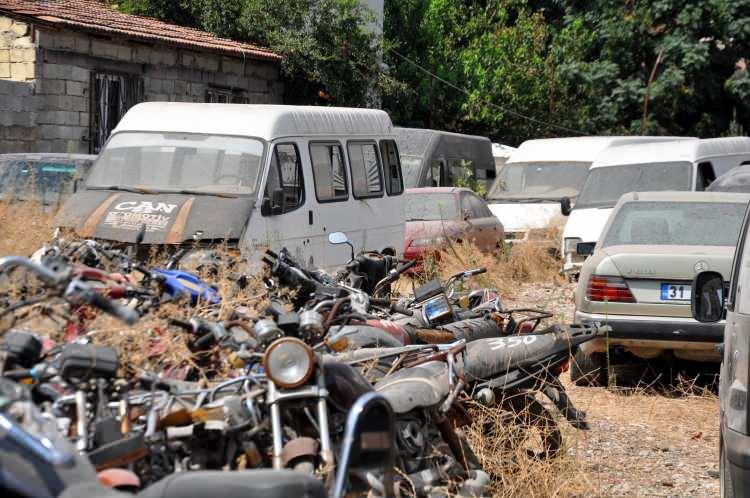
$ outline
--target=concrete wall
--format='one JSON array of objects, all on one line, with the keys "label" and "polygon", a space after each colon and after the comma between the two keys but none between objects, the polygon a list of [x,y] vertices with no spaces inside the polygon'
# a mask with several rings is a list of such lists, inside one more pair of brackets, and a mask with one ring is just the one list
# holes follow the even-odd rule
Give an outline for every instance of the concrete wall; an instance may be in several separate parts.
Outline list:
[{"label": "concrete wall", "polygon": [[144,101],[167,101],[204,102],[208,88],[227,90],[247,97],[249,103],[281,103],[283,86],[279,81],[278,64],[159,45],[136,42],[123,38],[108,39],[85,33],[39,26],[31,26],[0,16],[0,152],[22,151],[88,153],[90,148],[91,73],[101,72],[132,75],[143,79]]}]

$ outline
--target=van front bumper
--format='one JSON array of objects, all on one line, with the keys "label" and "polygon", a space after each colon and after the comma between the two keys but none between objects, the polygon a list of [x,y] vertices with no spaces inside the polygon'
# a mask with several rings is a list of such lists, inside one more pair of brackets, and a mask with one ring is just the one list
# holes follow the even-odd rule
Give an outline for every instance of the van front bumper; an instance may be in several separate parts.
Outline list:
[{"label": "van front bumper", "polygon": [[724,321],[706,324],[687,318],[614,315],[597,314],[575,311],[575,323],[586,324],[607,324],[613,329],[605,338],[598,338],[583,345],[583,349],[588,352],[605,351],[608,346],[622,346],[640,356],[654,356],[664,350],[676,351],[676,356],[703,361],[721,361],[721,356],[715,346],[723,341]]}]

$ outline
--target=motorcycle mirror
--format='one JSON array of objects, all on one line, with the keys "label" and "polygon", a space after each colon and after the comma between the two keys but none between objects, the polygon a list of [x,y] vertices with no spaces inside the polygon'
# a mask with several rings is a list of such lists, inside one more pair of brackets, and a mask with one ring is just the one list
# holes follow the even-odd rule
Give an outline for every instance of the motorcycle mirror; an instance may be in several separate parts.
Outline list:
[{"label": "motorcycle mirror", "polygon": [[348,238],[344,232],[333,232],[329,234],[328,239],[330,244],[335,245],[346,244],[350,246],[351,252],[351,260],[354,260],[354,254],[355,256],[354,247],[348,240]]},{"label": "motorcycle mirror", "polygon": [[338,232],[334,232],[330,233],[328,237],[329,243],[335,245],[348,243],[348,239],[345,233],[340,231]]}]

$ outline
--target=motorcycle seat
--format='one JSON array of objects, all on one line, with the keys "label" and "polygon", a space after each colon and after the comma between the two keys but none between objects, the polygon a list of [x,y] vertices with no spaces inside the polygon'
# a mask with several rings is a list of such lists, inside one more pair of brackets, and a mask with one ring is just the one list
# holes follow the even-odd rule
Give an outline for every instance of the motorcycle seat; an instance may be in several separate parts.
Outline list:
[{"label": "motorcycle seat", "polygon": [[376,391],[384,395],[391,405],[395,413],[406,413],[417,407],[428,407],[436,405],[444,399],[449,393],[448,370],[447,363],[440,361],[432,361],[413,367],[404,368],[382,379],[374,386]]},{"label": "motorcycle seat", "polygon": [[[223,498],[325,498],[327,494],[322,482],[314,477],[289,470],[252,470],[227,472],[217,471],[203,471],[176,473],[165,478],[137,494],[134,498],[211,498],[219,496]],[[59,498],[77,498],[83,496],[95,498],[124,498],[131,495],[104,488],[94,481],[70,486]]]},{"label": "motorcycle seat", "polygon": [[526,335],[518,335],[479,340],[468,343],[462,359],[459,363],[467,380],[471,382],[491,379],[519,368],[533,364],[551,355],[569,351],[571,345],[567,339],[556,334],[530,334]]}]

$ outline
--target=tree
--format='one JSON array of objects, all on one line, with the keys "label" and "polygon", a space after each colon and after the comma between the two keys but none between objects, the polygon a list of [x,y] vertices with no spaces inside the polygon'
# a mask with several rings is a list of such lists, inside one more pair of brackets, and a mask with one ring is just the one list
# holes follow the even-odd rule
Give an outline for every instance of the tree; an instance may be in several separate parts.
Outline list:
[{"label": "tree", "polygon": [[293,104],[323,104],[347,106],[365,106],[379,85],[393,84],[382,73],[379,50],[380,42],[377,35],[367,27],[372,15],[355,0],[239,0],[231,2],[220,0],[122,0],[118,7],[124,11],[156,18],[209,31],[217,35],[250,42],[267,47],[282,55],[282,74],[285,81],[285,102]]}]

